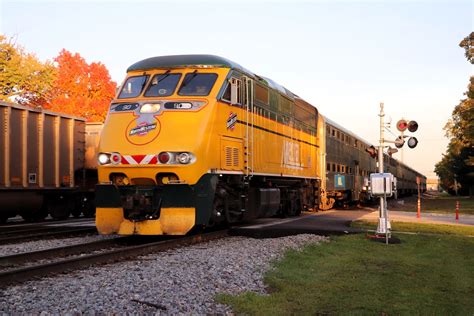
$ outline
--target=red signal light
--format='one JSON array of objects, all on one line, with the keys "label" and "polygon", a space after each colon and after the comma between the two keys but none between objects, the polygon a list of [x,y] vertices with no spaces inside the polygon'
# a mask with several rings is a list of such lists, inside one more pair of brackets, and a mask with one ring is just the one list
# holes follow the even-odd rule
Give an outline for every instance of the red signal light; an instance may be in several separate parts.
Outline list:
[{"label": "red signal light", "polygon": [[170,158],[170,154],[166,152],[161,152],[158,156],[158,158],[160,162],[160,163],[165,164],[169,162]]},{"label": "red signal light", "polygon": [[378,154],[378,152],[376,148],[372,145],[370,147],[366,149],[366,153],[367,151],[372,158],[376,158]]},{"label": "red signal light", "polygon": [[408,122],[406,120],[402,119],[403,120],[399,120],[396,125],[398,130],[401,132],[405,131],[406,130],[408,126]]}]

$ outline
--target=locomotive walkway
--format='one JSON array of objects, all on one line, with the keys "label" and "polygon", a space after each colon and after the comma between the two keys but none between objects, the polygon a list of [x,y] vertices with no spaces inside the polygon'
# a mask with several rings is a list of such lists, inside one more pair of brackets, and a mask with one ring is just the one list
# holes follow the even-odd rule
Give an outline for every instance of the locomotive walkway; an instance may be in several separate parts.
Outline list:
[{"label": "locomotive walkway", "polygon": [[[365,229],[349,227],[350,222],[358,220],[377,221],[378,217],[378,210],[373,208],[364,208],[356,210],[334,210],[317,213],[305,213],[301,217],[282,219],[260,219],[255,224],[244,226],[236,227],[231,230],[229,234],[261,238],[271,238],[306,233],[314,234],[331,235],[359,233],[366,233]],[[416,217],[416,212],[389,211],[389,216],[391,221],[400,222],[426,223],[435,224],[454,224],[474,226],[474,215],[461,215],[457,223],[454,214],[450,215],[433,213],[421,213],[421,219]]]}]

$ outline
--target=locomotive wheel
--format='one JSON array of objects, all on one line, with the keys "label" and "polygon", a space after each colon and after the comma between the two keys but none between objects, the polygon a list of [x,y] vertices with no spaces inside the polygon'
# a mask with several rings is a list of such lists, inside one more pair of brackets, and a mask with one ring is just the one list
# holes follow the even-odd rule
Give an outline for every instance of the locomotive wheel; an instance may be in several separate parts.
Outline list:
[{"label": "locomotive wheel", "polygon": [[91,218],[95,216],[95,206],[93,202],[91,203],[86,203],[86,204],[83,210],[84,217],[86,217]]},{"label": "locomotive wheel", "polygon": [[216,196],[213,203],[213,210],[208,224],[207,227],[212,227],[221,222],[222,222],[223,216],[226,207],[224,199],[216,195]]},{"label": "locomotive wheel", "polygon": [[228,224],[234,224],[239,222],[242,221],[242,213],[240,210],[238,211],[228,207],[225,211],[225,215],[226,221]]},{"label": "locomotive wheel", "polygon": [[40,210],[32,212],[19,214],[25,221],[30,222],[38,222],[43,220],[47,217],[48,213],[46,209],[42,207]]},{"label": "locomotive wheel", "polygon": [[95,206],[94,202],[93,197],[89,196],[89,195],[84,194],[79,196],[78,196],[75,201],[74,210],[71,212],[74,217],[79,217],[82,213],[84,217],[94,217],[95,215]]},{"label": "locomotive wheel", "polygon": [[298,216],[300,215],[302,211],[302,207],[301,200],[299,199],[295,200],[293,200],[292,203],[293,203],[292,212],[291,216]]},{"label": "locomotive wheel", "polygon": [[297,216],[301,214],[301,204],[299,199],[295,200],[296,199],[292,199],[290,200],[285,200],[283,203],[283,208],[282,213],[283,217],[290,217]]},{"label": "locomotive wheel", "polygon": [[80,217],[82,213],[81,210],[75,209],[71,211],[71,215],[75,218],[79,218]]},{"label": "locomotive wheel", "polygon": [[284,191],[283,199],[281,201],[281,216],[284,217],[288,217],[297,216],[301,214],[303,206],[301,202],[300,195],[298,191],[290,190],[286,191]]},{"label": "locomotive wheel", "polygon": [[225,220],[228,225],[231,225],[242,221],[242,213],[240,209],[235,209],[231,206],[229,202],[230,196],[224,188],[218,188],[216,192],[214,203],[214,211],[218,211]]},{"label": "locomotive wheel", "polygon": [[69,201],[71,200],[64,196],[59,196],[54,198],[49,201],[49,209],[51,217],[56,220],[62,220],[67,219],[70,215],[70,211],[73,207],[73,202]]}]

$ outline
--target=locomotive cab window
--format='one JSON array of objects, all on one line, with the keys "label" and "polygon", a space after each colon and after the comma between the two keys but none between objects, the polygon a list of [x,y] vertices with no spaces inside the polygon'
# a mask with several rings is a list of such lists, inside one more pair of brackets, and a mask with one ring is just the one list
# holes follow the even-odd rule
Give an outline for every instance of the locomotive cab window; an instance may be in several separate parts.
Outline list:
[{"label": "locomotive cab window", "polygon": [[232,104],[233,105],[241,105],[243,104],[242,99],[242,81],[239,79],[232,77],[228,80],[223,96],[222,94],[222,100],[226,101]]},{"label": "locomotive cab window", "polygon": [[129,98],[138,97],[141,93],[147,81],[149,76],[147,75],[143,75],[141,76],[137,76],[129,77],[123,85],[120,93],[118,97],[120,99],[125,98]]},{"label": "locomotive cab window", "polygon": [[181,74],[173,73],[174,74],[167,73],[163,73],[165,74],[160,74],[156,75],[152,78],[151,82],[145,93],[145,97],[160,97],[169,96],[173,94],[179,81],[181,77]]},{"label": "locomotive cab window", "polygon": [[188,73],[185,77],[178,92],[178,95],[185,96],[208,96],[217,78],[217,74],[211,73],[200,73],[194,72],[192,73]]}]

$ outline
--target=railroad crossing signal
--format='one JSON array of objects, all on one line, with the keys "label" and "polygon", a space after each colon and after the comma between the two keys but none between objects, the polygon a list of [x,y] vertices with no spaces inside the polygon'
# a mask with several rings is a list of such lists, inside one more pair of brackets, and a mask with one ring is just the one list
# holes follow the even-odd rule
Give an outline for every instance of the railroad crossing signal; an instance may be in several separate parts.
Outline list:
[{"label": "railroad crossing signal", "polygon": [[401,132],[403,132],[408,129],[408,131],[413,132],[417,131],[418,127],[418,123],[415,121],[408,121],[404,119],[402,119],[398,121],[396,125],[398,130]]},{"label": "railroad crossing signal", "polygon": [[396,140],[394,142],[396,147],[398,148],[402,148],[405,142],[402,136],[398,136]]},{"label": "railroad crossing signal", "polygon": [[415,148],[417,146],[418,142],[417,138],[415,137],[410,137],[408,141],[408,143],[407,143],[409,148]]},{"label": "railroad crossing signal", "polygon": [[418,128],[418,123],[415,121],[410,121],[408,124],[408,130],[413,133],[414,132],[416,132]]},{"label": "railroad crossing signal", "polygon": [[387,151],[387,153],[391,158],[393,154],[398,152],[398,149],[394,148],[392,148],[390,147]]},{"label": "railroad crossing signal", "polygon": [[369,154],[372,158],[376,158],[378,154],[377,150],[372,144],[370,147],[366,149],[366,152],[370,153]]},{"label": "railroad crossing signal", "polygon": [[[394,142],[396,147],[398,148],[402,148],[405,142],[404,138],[405,138],[409,137],[403,134],[408,129],[409,132],[416,132],[418,129],[418,123],[415,121],[408,121],[404,119],[402,119],[397,122],[396,126],[397,128],[401,133]],[[418,141],[416,137],[410,137],[407,142],[409,148],[414,148],[418,145]]]},{"label": "railroad crossing signal", "polygon": [[396,125],[397,129],[401,132],[402,132],[406,130],[408,126],[408,122],[406,120],[402,119],[398,121]]}]

